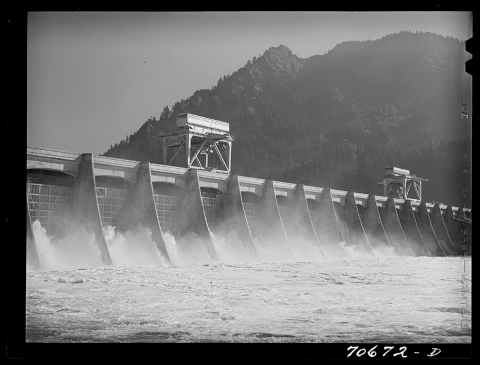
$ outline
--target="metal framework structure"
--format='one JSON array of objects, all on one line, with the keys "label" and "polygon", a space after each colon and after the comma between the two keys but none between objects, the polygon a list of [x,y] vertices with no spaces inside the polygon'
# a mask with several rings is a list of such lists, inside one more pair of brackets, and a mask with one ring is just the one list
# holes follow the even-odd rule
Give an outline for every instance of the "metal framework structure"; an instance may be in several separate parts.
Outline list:
[{"label": "metal framework structure", "polygon": [[177,130],[162,136],[163,142],[163,161],[165,165],[171,165],[176,160],[175,166],[202,169],[208,171],[218,171],[230,174],[231,170],[231,147],[234,139],[229,133],[229,124],[225,122],[203,117],[188,113],[177,114],[176,121]]},{"label": "metal framework structure", "polygon": [[[415,174],[411,174],[409,170],[407,170],[395,167],[385,167],[384,176],[378,184],[384,186],[384,196],[393,196],[394,198],[414,200],[422,201],[422,182],[429,180],[416,176]],[[412,186],[415,194],[417,198],[407,198]]]}]

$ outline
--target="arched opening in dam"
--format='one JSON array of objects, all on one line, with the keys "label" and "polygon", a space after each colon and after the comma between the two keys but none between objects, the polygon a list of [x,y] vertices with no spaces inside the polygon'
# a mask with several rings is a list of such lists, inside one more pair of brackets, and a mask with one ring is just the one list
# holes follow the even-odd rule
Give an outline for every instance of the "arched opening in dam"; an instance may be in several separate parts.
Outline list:
[{"label": "arched opening in dam", "polygon": [[259,205],[262,198],[255,194],[250,192],[242,191],[241,195],[243,203],[243,207],[248,225],[250,229],[253,239],[259,236],[258,228],[259,210]]},{"label": "arched opening in dam", "polygon": [[284,226],[284,227],[289,226],[292,221],[292,200],[287,197],[280,195],[276,195],[276,199],[281,219]]},{"label": "arched opening in dam", "polygon": [[180,211],[181,201],[184,197],[184,189],[174,184],[162,182],[152,182],[156,214],[163,234],[168,233],[174,235],[178,232],[179,228]]},{"label": "arched opening in dam", "polygon": [[217,231],[224,218],[224,205],[223,192],[217,189],[208,187],[201,187],[201,194],[203,207],[207,223],[210,230],[214,232]]},{"label": "arched opening in dam", "polygon": [[58,234],[62,226],[61,220],[65,218],[71,213],[72,207],[72,191],[75,176],[59,171],[43,169],[27,169],[27,176],[26,189],[30,220],[32,224],[38,220],[48,235]]},{"label": "arched opening in dam", "polygon": [[[95,243],[95,237],[90,226],[84,224],[77,214],[75,198],[75,190],[78,183],[78,178],[75,174],[57,170],[32,168],[27,170],[27,197],[28,209],[27,213],[30,218],[30,224],[27,228],[27,239],[30,229],[35,243],[35,250],[29,250],[35,252],[37,256],[32,264],[36,266],[35,261],[42,269],[63,269],[79,267],[97,266],[102,264],[101,255],[98,247]],[[99,237],[104,238],[100,232]],[[32,247],[31,243],[27,249]],[[31,259],[31,255],[26,256]]]},{"label": "arched opening in dam", "polygon": [[104,176],[96,176],[95,179],[97,203],[100,214],[102,227],[110,226],[119,229],[123,229],[122,214],[127,202],[131,197],[133,186],[132,182],[120,177]]},{"label": "arched opening in dam", "polygon": [[318,220],[319,215],[318,212],[320,208],[320,203],[317,201],[313,199],[308,198],[306,199],[308,210],[308,211],[312,224],[314,228],[317,226]]}]

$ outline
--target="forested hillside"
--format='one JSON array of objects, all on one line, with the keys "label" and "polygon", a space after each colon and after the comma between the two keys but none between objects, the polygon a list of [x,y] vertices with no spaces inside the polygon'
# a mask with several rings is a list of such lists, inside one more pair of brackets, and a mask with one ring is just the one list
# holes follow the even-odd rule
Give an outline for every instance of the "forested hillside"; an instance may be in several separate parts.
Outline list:
[{"label": "forested hillside", "polygon": [[108,150],[104,155],[122,158],[162,163],[160,133],[175,130],[175,117],[178,113],[187,112],[228,122],[235,140],[232,153],[233,172],[243,175],[359,192],[382,194],[381,188],[377,184],[386,165],[401,167],[430,180],[424,186],[424,200],[463,205],[461,198],[461,171],[466,154],[470,165],[471,145],[470,121],[460,119],[462,98],[471,104],[469,80],[464,72],[464,64],[467,58],[464,42],[430,33],[401,32],[373,41],[341,43],[326,54],[303,59],[296,56],[285,46],[269,48],[261,57],[252,60],[231,75],[222,76],[215,87],[196,91],[192,96],[173,105],[164,107],[159,119],[153,118],[145,122],[141,128]]}]

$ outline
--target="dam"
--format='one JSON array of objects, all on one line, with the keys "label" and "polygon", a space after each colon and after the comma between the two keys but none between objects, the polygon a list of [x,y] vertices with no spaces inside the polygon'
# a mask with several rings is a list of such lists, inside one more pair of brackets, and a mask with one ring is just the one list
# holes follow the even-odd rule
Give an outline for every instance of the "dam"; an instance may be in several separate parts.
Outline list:
[{"label": "dam", "polygon": [[[27,148],[26,214],[27,220],[27,264],[40,270],[41,266],[32,225],[37,219],[51,237],[62,237],[72,224],[79,225],[92,234],[105,264],[111,264],[111,258],[103,231],[104,227],[111,226],[120,231],[132,230],[141,225],[149,229],[156,247],[167,262],[171,262],[165,241],[167,233],[179,239],[195,234],[213,261],[221,260],[213,242],[219,237],[233,233],[239,246],[253,257],[265,256],[269,252],[277,252],[285,257],[307,260],[347,256],[352,250],[359,255],[370,257],[386,254],[400,256],[447,256],[471,254],[471,209],[407,198],[406,170],[387,168],[392,173],[384,179],[385,195],[368,194],[241,176],[231,173],[231,151],[234,138],[230,135],[228,123],[186,113],[177,115],[175,131],[160,136],[162,164],[130,160],[32,147]],[[402,195],[388,195],[385,187],[393,178],[403,180]],[[410,177],[412,185],[421,196],[421,179]]]}]

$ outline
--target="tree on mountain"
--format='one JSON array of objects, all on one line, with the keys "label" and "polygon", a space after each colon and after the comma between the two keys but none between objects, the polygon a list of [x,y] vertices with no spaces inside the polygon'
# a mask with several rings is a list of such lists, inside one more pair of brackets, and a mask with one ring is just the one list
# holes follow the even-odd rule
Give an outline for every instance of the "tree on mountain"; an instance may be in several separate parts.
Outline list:
[{"label": "tree on mountain", "polygon": [[171,113],[168,106],[169,105],[165,106],[163,110],[160,115],[160,120],[164,119],[168,119],[171,115]]},{"label": "tree on mountain", "polygon": [[[159,134],[176,129],[173,116],[183,111],[229,122],[231,132],[235,137],[232,153],[233,164],[238,172],[253,177],[270,177],[294,183],[302,182],[335,188],[335,181],[356,191],[372,191],[385,166],[392,165],[417,171],[423,177],[439,176],[455,166],[453,155],[459,151],[447,152],[435,146],[442,142],[450,148],[457,145],[447,143],[461,133],[450,123],[454,118],[447,100],[459,100],[459,88],[444,87],[446,80],[454,80],[463,73],[462,62],[464,50],[460,41],[424,33],[401,32],[376,41],[343,43],[326,54],[301,60],[283,47],[272,48],[230,75],[221,77],[212,90],[199,90],[186,100],[174,103],[171,111],[166,105],[160,116],[162,123],[146,122],[136,134],[109,149],[105,155],[116,157],[129,156],[133,159],[149,159],[152,163],[161,157]],[[440,184],[431,184],[424,196],[436,196],[439,201],[445,190]],[[440,58],[443,62],[436,69],[427,58],[434,61]],[[443,90],[440,98],[434,91]]]}]

